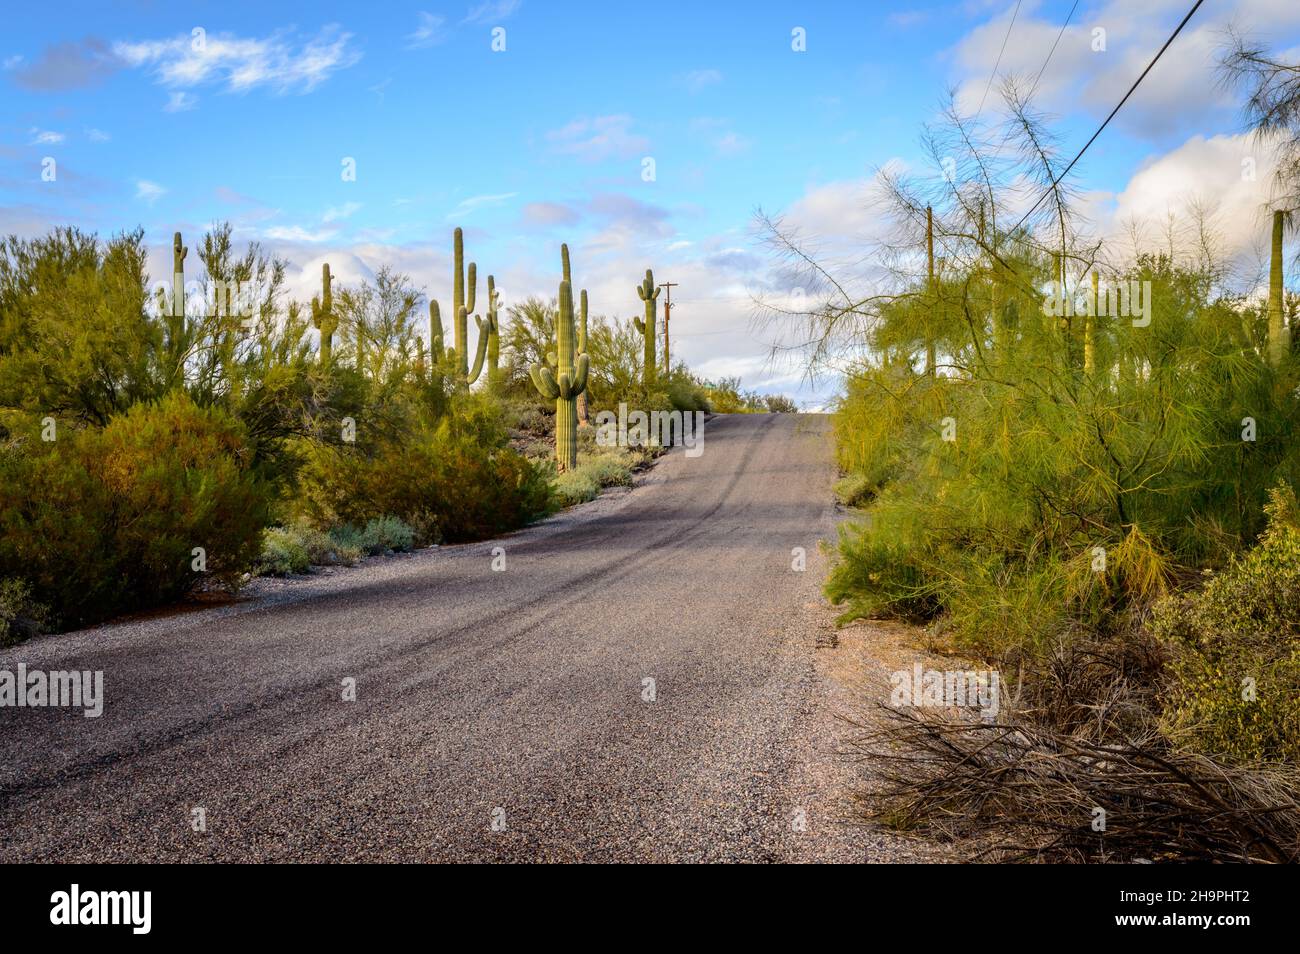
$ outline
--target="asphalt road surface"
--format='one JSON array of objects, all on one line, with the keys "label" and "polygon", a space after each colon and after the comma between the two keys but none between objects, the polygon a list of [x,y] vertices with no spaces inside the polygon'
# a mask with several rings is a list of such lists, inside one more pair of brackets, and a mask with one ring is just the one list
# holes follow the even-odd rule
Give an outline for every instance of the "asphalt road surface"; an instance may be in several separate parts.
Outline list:
[{"label": "asphalt road surface", "polygon": [[[818,596],[825,568],[817,543],[835,532],[829,420],[815,415],[718,416],[707,424],[702,456],[668,453],[638,484],[503,539],[380,559],[291,581],[258,581],[239,603],[192,612],[172,612],[0,649],[0,669],[103,670],[105,704],[97,720],[68,709],[0,708],[0,861],[381,861],[385,860],[706,861],[860,860],[886,849],[835,818],[843,780],[830,746],[822,680],[813,662],[828,613]],[[504,549],[505,569],[492,568],[497,547]],[[798,571],[796,548],[803,548],[807,570]],[[355,702],[343,699],[355,679]]]}]

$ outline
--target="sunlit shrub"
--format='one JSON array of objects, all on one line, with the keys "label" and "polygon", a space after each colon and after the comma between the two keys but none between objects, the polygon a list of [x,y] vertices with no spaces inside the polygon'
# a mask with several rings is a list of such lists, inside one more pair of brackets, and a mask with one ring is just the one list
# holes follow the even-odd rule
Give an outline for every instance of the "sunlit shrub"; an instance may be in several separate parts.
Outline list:
[{"label": "sunlit shrub", "polygon": [[178,391],[156,404],[141,404],[111,419],[104,430],[65,428],[55,442],[30,440],[0,452],[0,575],[26,579],[36,600],[47,604],[64,626],[93,622],[124,611],[166,603],[187,595],[205,575],[232,585],[256,559],[267,512],[267,489],[251,469],[242,426],[220,410],[200,408]]}]

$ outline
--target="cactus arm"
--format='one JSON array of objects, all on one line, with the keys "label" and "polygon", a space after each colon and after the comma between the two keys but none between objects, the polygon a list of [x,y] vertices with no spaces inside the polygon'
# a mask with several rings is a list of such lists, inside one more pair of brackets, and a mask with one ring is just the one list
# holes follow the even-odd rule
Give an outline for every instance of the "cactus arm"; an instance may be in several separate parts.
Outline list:
[{"label": "cactus arm", "polygon": [[569,250],[567,244],[561,244],[562,273],[562,281],[571,283],[571,274]]},{"label": "cactus arm", "polygon": [[432,361],[436,363],[442,360],[444,351],[444,334],[440,316],[440,308],[437,301],[431,299],[429,303],[430,327],[430,354]]},{"label": "cactus arm", "polygon": [[466,384],[472,384],[478,379],[483,367],[489,336],[485,331],[485,325],[483,319],[476,315],[475,320],[479,331],[474,362],[466,380]]},{"label": "cactus arm", "polygon": [[633,320],[634,326],[639,334],[645,335],[645,325],[641,318],[633,316]]},{"label": "cactus arm", "polygon": [[580,396],[585,394],[587,387],[590,363],[589,356],[584,353],[578,357],[576,373],[572,386],[572,391],[575,396]]},{"label": "cactus arm", "polygon": [[535,387],[543,398],[554,400],[560,396],[558,385],[549,369],[539,363],[535,363],[530,366],[530,375]]},{"label": "cactus arm", "polygon": [[470,262],[468,266],[468,271],[466,283],[466,294],[465,307],[467,313],[473,313],[475,308],[476,298],[476,263]]}]

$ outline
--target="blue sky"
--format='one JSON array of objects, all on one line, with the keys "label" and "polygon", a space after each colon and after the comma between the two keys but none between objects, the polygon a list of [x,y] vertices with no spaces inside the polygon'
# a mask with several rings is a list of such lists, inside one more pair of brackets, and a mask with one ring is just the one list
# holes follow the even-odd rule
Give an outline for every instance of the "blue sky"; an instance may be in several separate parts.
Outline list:
[{"label": "blue sky", "polygon": [[[57,17],[38,4],[10,8],[0,49],[0,231],[30,234],[64,222],[107,233],[141,224],[160,253],[176,228],[191,236],[218,218],[291,259],[295,291],[307,294],[324,258],[347,280],[357,280],[389,261],[440,297],[446,297],[451,228],[460,224],[482,272],[495,272],[508,301],[554,290],[560,241],[568,241],[596,312],[627,316],[638,308],[634,287],[645,267],[675,282],[674,352],[710,374],[741,373],[748,384],[820,402],[835,386],[801,384],[798,367],[769,365],[762,333],[749,328],[748,290],[763,283],[767,263],[751,232],[755,207],[785,212],[802,227],[848,243],[865,227],[862,201],[874,169],[890,161],[918,165],[917,133],[951,85],[973,110],[1001,52],[999,71],[1031,75],[1041,68],[1073,2],[906,4],[753,2],[638,5],[460,0],[456,5],[260,4],[63,4]],[[1250,197],[1234,192],[1243,141],[1233,99],[1214,85],[1213,54],[1220,30],[1232,21],[1288,51],[1300,44],[1300,5],[1290,0],[1210,1],[1079,170],[1090,210],[1105,224],[1125,210],[1153,215],[1205,185],[1234,221]],[[1056,131],[1070,151],[1084,140],[1181,18],[1187,3],[1080,3],[1040,81],[1040,105],[1057,117]],[[55,182],[40,180],[45,157],[58,162]],[[342,162],[355,159],[356,181],[342,181]],[[806,52],[791,49],[796,27],[806,32]],[[1106,50],[1093,50],[1096,28],[1105,29]],[[641,176],[646,157],[654,159],[654,182]],[[504,30],[504,51],[491,49],[497,28]]]}]

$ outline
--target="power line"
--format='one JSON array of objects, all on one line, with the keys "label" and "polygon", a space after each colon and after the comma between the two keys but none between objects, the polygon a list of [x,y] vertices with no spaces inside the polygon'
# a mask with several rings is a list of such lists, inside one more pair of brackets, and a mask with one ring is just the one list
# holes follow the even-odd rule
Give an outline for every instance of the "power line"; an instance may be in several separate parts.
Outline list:
[{"label": "power line", "polygon": [[1039,82],[1056,49],[1078,6],[1080,0],[1075,1],[1052,46],[1044,62],[1037,73],[1031,86],[1028,96],[1031,97],[1036,89]]},{"label": "power line", "polygon": [[978,109],[975,115],[978,116],[984,105],[1006,48],[1009,37],[1017,17],[1021,4],[1022,0],[1017,0],[1015,8],[1000,50],[991,73]]},{"label": "power line", "polygon": [[1073,167],[1097,138],[1126,102],[1176,38],[1205,0],[1197,0],[1152,60],[1131,86],[1128,91],[1103,122],[1070,162],[1062,173],[1053,179],[1051,185],[1039,198],[1010,231],[1014,234],[1043,201],[1069,173]]}]

